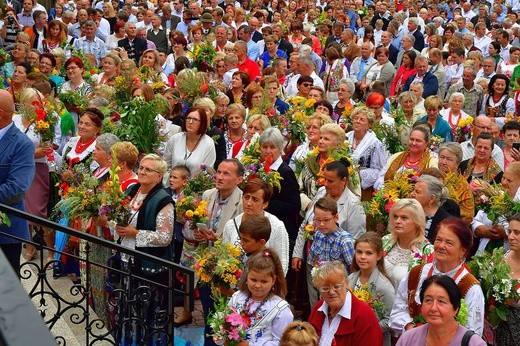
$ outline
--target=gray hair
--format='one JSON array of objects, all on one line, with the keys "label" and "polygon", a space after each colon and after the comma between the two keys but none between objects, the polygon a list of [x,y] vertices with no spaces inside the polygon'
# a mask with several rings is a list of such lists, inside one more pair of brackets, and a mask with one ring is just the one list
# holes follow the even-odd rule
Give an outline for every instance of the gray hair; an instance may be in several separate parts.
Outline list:
[{"label": "gray hair", "polygon": [[463,158],[463,152],[460,143],[454,142],[447,142],[440,145],[438,153],[441,154],[441,152],[445,150],[449,151],[455,155],[457,160],[457,165],[458,163],[459,165]]},{"label": "gray hair", "polygon": [[463,36],[472,41],[474,40],[474,35],[472,33],[468,32],[463,35]]},{"label": "gray hair", "polygon": [[409,23],[414,23],[412,24],[418,25],[418,18],[416,17],[410,17],[409,19]]},{"label": "gray hair", "polygon": [[116,135],[109,133],[105,133],[103,134],[102,134],[96,138],[96,145],[98,145],[106,152],[104,153],[110,154],[110,150],[112,146],[118,142],[120,142],[120,140]]},{"label": "gray hair", "polygon": [[416,43],[415,42],[415,38],[414,36],[410,34],[405,34],[407,35],[404,35],[403,39],[406,38],[412,41],[412,44]]},{"label": "gray hair", "polygon": [[405,91],[399,95],[398,100],[399,104],[401,104],[405,101],[409,99],[413,100],[414,104],[417,104],[418,101],[414,93],[409,91]]},{"label": "gray hair", "polygon": [[465,97],[463,93],[457,92],[455,92],[451,94],[448,101],[450,102],[452,101],[454,97],[462,97],[462,101],[464,102],[465,101]]},{"label": "gray hair", "polygon": [[472,72],[470,73],[472,73],[474,77],[476,76],[477,72],[474,66],[466,66],[465,65],[464,70],[468,70]]},{"label": "gray hair", "polygon": [[442,27],[444,23],[444,19],[442,17],[438,16],[434,18],[433,17],[433,22],[441,23],[440,24]]},{"label": "gray hair", "polygon": [[420,176],[417,182],[422,182],[426,183],[426,193],[430,196],[434,196],[437,206],[440,207],[447,199],[449,195],[448,189],[436,178],[432,176],[424,174]]},{"label": "gray hair", "polygon": [[415,85],[413,86],[418,86],[420,88],[421,92],[421,94],[423,93],[424,89],[424,84],[422,82],[418,81],[413,81],[410,86]]},{"label": "gray hair", "polygon": [[344,276],[345,280],[348,280],[348,274],[346,269],[343,263],[337,260],[329,261],[316,268],[315,273],[312,277],[313,286],[317,287],[317,281],[321,280],[325,280],[332,277],[336,277],[340,272]]},{"label": "gray hair", "polygon": [[314,62],[310,56],[311,55],[301,55],[300,53],[299,58],[299,63],[302,65],[304,65],[312,67],[313,69],[316,67]]},{"label": "gray hair", "polygon": [[361,114],[365,116],[370,126],[374,123],[375,119],[375,115],[373,111],[369,108],[365,106],[359,106],[355,108],[354,109],[350,117],[352,119],[353,119],[355,115]]},{"label": "gray hair", "polygon": [[348,87],[350,94],[353,94],[355,91],[355,86],[354,82],[350,79],[346,78],[347,79],[341,79],[339,83],[340,84],[346,84]]},{"label": "gray hair", "polygon": [[261,146],[266,143],[270,143],[275,144],[282,153],[285,145],[284,137],[278,128],[274,127],[270,127],[266,129],[265,129],[260,136],[259,141],[260,146]]},{"label": "gray hair", "polygon": [[230,100],[229,97],[225,94],[221,92],[218,92],[215,98],[215,102],[219,100],[225,100],[229,105]]},{"label": "gray hair", "polygon": [[87,20],[83,25],[87,27],[97,27],[97,25],[95,21],[93,20]]}]

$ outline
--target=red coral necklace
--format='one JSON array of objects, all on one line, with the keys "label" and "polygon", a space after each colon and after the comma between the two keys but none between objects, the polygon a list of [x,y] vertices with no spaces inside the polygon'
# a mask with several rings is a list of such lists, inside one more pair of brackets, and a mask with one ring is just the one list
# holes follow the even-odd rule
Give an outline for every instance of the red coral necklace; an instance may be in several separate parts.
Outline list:
[{"label": "red coral necklace", "polygon": [[75,148],[75,152],[76,154],[80,154],[84,152],[96,139],[96,137],[93,137],[92,139],[85,143],[81,143],[81,142],[79,139],[78,141]]}]

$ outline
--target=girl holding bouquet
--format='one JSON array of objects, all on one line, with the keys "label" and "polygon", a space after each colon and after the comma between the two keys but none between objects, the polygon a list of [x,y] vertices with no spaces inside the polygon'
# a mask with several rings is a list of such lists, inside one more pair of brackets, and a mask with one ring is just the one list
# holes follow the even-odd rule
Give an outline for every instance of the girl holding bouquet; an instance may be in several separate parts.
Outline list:
[{"label": "girl holding bouquet", "polygon": [[384,345],[391,345],[391,330],[388,323],[391,309],[395,296],[395,288],[387,274],[384,267],[383,254],[383,246],[381,238],[376,232],[367,232],[355,241],[355,259],[351,266],[352,272],[348,278],[349,285],[356,296],[358,292],[368,298],[368,304],[372,307],[378,318],[380,327],[383,331],[383,335]]},{"label": "girl holding bouquet", "polygon": [[288,303],[284,299],[287,289],[286,283],[280,260],[275,252],[267,248],[254,256],[248,262],[246,274],[242,276],[239,286],[239,290],[234,294],[229,302],[229,306],[234,307],[241,315],[246,316],[250,319],[245,339],[240,342],[237,346],[272,345],[278,345],[285,329],[294,319]]}]

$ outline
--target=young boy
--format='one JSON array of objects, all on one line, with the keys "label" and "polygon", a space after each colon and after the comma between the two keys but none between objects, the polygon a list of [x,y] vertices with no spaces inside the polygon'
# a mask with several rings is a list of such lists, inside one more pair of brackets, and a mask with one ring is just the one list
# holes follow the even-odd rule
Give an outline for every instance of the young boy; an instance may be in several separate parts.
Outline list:
[{"label": "young boy", "polygon": [[307,278],[310,303],[312,307],[317,301],[318,296],[316,290],[312,284],[312,278],[311,274],[312,268],[322,262],[337,260],[341,261],[347,269],[350,268],[354,255],[354,239],[349,233],[338,226],[338,213],[337,202],[329,197],[322,197],[314,204],[314,224],[317,230],[314,236],[314,241],[310,248],[307,263],[307,269],[308,273]]},{"label": "young boy", "polygon": [[239,228],[240,241],[242,249],[248,258],[264,249],[267,242],[270,238],[271,230],[271,226],[269,220],[264,216],[253,216],[242,222]]},{"label": "young boy", "polygon": [[191,173],[189,169],[185,166],[180,165],[172,168],[169,179],[169,187],[165,190],[171,195],[174,202],[177,202],[180,195],[187,184],[189,180]]}]

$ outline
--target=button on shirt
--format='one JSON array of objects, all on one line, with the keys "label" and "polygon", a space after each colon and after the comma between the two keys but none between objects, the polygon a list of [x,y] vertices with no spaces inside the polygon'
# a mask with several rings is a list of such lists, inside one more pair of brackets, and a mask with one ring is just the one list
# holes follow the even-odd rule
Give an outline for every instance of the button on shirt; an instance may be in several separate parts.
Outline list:
[{"label": "button on shirt", "polygon": [[354,239],[349,233],[338,227],[332,234],[325,234],[318,231],[315,234],[313,243],[309,251],[309,256],[307,262],[308,264],[313,265],[319,261],[326,261],[339,260],[349,269],[353,259],[354,251]]},{"label": "button on shirt", "polygon": [[105,43],[100,39],[96,37],[90,42],[86,37],[82,37],[75,40],[74,43],[74,49],[81,49],[84,54],[92,54],[96,57],[98,64],[106,55],[106,50]]}]

